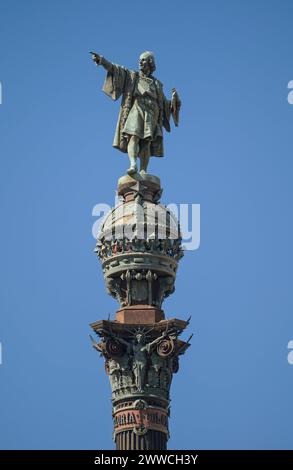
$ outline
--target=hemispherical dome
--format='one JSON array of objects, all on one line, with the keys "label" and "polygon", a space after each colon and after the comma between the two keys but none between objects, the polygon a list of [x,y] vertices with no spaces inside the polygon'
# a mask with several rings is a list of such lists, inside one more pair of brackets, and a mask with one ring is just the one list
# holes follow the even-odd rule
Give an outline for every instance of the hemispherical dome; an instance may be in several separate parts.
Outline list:
[{"label": "hemispherical dome", "polygon": [[125,238],[130,239],[138,238],[147,240],[156,238],[163,239],[170,239],[175,240],[180,238],[180,228],[177,220],[170,210],[161,204],[157,204],[147,201],[138,202],[137,200],[121,203],[111,211],[106,217],[101,227],[99,239],[109,240],[114,239],[116,240]]}]

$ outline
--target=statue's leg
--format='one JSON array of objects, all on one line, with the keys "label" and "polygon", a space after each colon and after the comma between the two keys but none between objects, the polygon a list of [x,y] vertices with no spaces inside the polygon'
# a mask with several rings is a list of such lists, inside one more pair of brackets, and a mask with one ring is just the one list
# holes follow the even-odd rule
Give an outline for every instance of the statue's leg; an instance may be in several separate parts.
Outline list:
[{"label": "statue's leg", "polygon": [[147,169],[149,161],[150,156],[141,156],[140,159],[140,172],[141,174],[145,174],[147,173]]},{"label": "statue's leg", "polygon": [[127,149],[130,162],[130,168],[126,172],[130,175],[136,173],[137,173],[137,165],[136,163],[139,151],[139,137],[133,135],[130,138]]},{"label": "statue's leg", "polygon": [[140,172],[142,175],[147,173],[147,168],[149,163],[150,155],[150,144],[151,144],[150,140],[146,140],[144,141],[143,142],[142,147],[140,151]]}]

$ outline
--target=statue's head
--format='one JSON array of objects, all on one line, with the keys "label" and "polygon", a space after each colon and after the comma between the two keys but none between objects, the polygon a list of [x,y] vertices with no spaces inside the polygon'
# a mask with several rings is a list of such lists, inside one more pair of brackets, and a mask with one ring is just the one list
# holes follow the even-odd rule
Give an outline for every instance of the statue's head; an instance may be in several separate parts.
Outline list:
[{"label": "statue's head", "polygon": [[139,67],[142,72],[147,75],[151,74],[156,70],[155,59],[154,54],[153,53],[149,51],[145,51],[140,55],[139,60]]},{"label": "statue's head", "polygon": [[136,339],[137,343],[141,343],[143,340],[143,335],[139,333],[136,335]]}]

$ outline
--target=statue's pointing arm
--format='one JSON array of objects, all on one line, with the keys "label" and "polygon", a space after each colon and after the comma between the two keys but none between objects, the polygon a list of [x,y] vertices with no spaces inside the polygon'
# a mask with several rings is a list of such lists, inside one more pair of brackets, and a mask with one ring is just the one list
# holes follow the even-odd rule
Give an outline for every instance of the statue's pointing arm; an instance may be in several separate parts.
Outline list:
[{"label": "statue's pointing arm", "polygon": [[103,87],[103,91],[110,97],[114,100],[118,99],[124,91],[127,78],[129,71],[125,67],[118,65],[112,63],[106,59],[102,56],[96,53],[91,53],[93,60],[97,65],[101,65],[107,71],[107,75]]},{"label": "statue's pointing arm", "polygon": [[96,53],[92,53],[91,52],[93,61],[99,66],[100,65],[104,67],[107,72],[113,72],[113,64],[103,57],[103,56]]}]

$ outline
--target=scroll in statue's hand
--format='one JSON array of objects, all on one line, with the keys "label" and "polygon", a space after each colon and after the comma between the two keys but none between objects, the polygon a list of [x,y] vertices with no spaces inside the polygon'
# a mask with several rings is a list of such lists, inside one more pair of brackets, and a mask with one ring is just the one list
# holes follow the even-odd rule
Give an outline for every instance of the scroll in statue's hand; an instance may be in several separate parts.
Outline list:
[{"label": "scroll in statue's hand", "polygon": [[174,87],[172,90],[171,107],[171,111],[175,125],[176,126],[178,126],[179,120],[179,113],[181,105],[181,101],[178,94],[176,89]]},{"label": "scroll in statue's hand", "polygon": [[174,88],[172,88],[172,92],[171,105],[173,109],[180,107],[181,103],[179,96],[176,89]]}]

